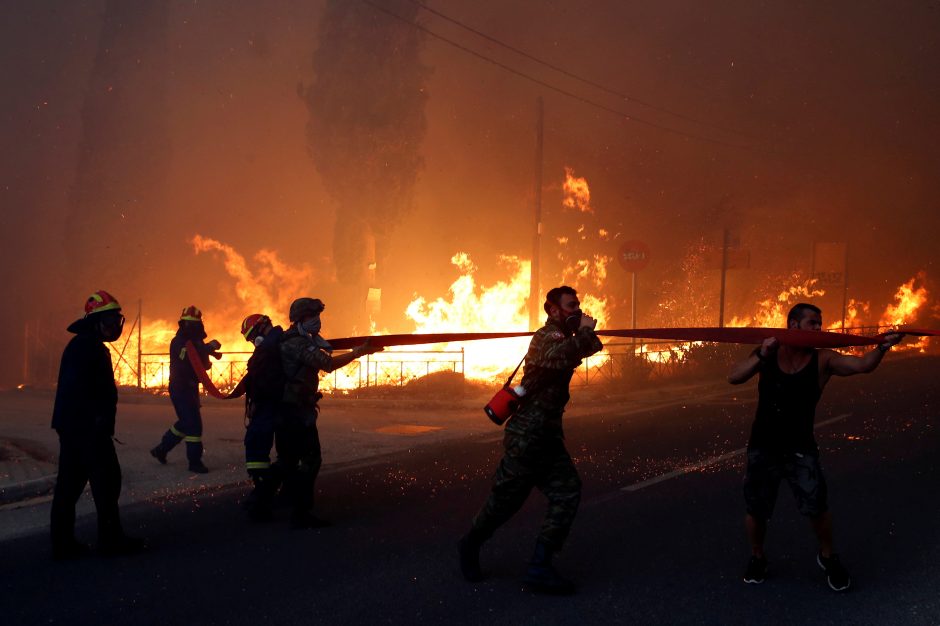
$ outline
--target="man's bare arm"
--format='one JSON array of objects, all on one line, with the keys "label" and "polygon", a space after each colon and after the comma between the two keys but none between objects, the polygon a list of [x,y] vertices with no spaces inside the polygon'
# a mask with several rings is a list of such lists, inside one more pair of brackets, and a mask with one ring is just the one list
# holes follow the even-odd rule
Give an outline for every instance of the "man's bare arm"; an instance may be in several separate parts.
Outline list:
[{"label": "man's bare arm", "polygon": [[748,357],[737,363],[733,366],[728,376],[728,382],[732,384],[741,384],[746,382],[758,372],[763,361],[775,356],[778,345],[777,339],[772,337],[764,340],[761,345],[751,353]]},{"label": "man's bare arm", "polygon": [[846,376],[871,372],[877,368],[887,351],[901,340],[902,334],[892,333],[884,336],[885,341],[869,352],[860,357],[842,354],[826,349],[827,359],[826,368],[831,375]]}]

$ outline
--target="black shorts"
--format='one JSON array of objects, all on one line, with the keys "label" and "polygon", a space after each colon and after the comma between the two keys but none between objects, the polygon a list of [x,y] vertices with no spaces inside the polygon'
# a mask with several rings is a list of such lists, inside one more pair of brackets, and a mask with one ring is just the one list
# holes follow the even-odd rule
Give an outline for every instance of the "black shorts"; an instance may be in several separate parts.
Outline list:
[{"label": "black shorts", "polygon": [[819,460],[818,453],[785,453],[769,452],[751,448],[747,452],[747,466],[743,489],[748,514],[758,519],[769,520],[773,512],[781,480],[787,481],[796,499],[799,512],[804,516],[816,517],[828,511],[826,482]]}]

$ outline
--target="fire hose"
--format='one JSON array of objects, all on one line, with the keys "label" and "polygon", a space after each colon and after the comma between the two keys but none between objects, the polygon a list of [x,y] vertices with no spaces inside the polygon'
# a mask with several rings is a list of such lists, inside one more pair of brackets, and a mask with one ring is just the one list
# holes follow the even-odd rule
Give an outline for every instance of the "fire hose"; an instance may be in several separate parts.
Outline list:
[{"label": "fire hose", "polygon": [[[668,328],[605,330],[595,331],[599,337],[610,337],[717,343],[758,344],[769,338],[776,338],[780,344],[806,348],[840,348],[882,344],[886,335],[893,334],[916,336],[940,336],[940,331],[927,329],[904,329],[872,336],[853,335],[835,332],[772,328],[714,328]],[[333,347],[340,350],[351,349],[369,340],[371,345],[377,347],[390,347],[532,336],[533,332],[510,332],[506,333],[460,333],[404,334],[350,337],[328,340]],[[186,343],[186,353],[195,372],[207,393],[219,399],[234,399],[244,394],[245,382],[244,377],[230,394],[223,394],[212,381],[191,342]]]}]

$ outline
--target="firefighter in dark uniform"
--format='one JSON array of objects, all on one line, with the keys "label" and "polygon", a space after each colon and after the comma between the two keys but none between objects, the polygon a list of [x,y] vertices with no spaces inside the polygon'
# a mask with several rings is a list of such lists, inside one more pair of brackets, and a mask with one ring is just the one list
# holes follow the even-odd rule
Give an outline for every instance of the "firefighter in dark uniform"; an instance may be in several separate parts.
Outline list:
[{"label": "firefighter in dark uniform", "polygon": [[89,481],[97,512],[99,553],[106,555],[129,554],[143,549],[143,540],[125,535],[119,518],[118,503],[121,487],[121,471],[113,443],[118,398],[109,350],[103,343],[117,340],[122,333],[124,320],[119,303],[106,291],[96,291],[85,303],[85,316],[70,325],[67,330],[75,335],[64,350],[59,371],[52,422],[60,440],[59,465],[51,512],[51,536],[53,557],[58,560],[76,558],[89,554],[89,548],[74,537],[75,505]]},{"label": "firefighter in dark uniform", "polygon": [[280,343],[285,331],[279,326],[274,326],[267,315],[255,313],[246,317],[242,324],[241,331],[246,340],[256,347],[248,362],[245,383],[247,428],[245,437],[246,467],[254,485],[254,489],[246,501],[246,508],[252,521],[266,521],[271,518],[274,498],[282,481],[280,465],[271,463],[270,453],[278,430],[281,426],[281,404],[284,388],[283,368],[281,362]]},{"label": "firefighter in dark uniform", "polygon": [[482,509],[473,520],[471,530],[459,541],[459,554],[462,573],[471,583],[484,578],[478,561],[481,545],[523,505],[534,486],[547,497],[549,504],[525,578],[526,586],[535,591],[560,594],[573,593],[574,585],[556,572],[551,563],[553,554],[561,549],[572,525],[580,500],[581,482],[564,444],[562,415],[569,398],[569,384],[573,374],[584,358],[601,350],[603,346],[594,331],[596,320],[581,312],[576,291],[566,285],[549,290],[544,307],[548,315],[547,323],[533,335],[526,357],[522,385],[526,392],[520,407],[507,424],[504,439],[505,453],[496,471],[491,494]]},{"label": "firefighter in dark uniform", "polygon": [[178,325],[179,329],[171,342],[169,353],[170,361],[169,394],[178,419],[164,434],[160,443],[149,452],[162,464],[166,463],[168,453],[181,441],[186,441],[186,453],[190,471],[197,473],[208,473],[208,468],[203,464],[202,424],[199,395],[199,380],[187,354],[186,343],[191,341],[205,370],[210,369],[209,356],[222,357],[218,352],[222,345],[216,339],[204,344],[206,336],[201,311],[193,305],[183,309]]},{"label": "firefighter in dark uniform", "polygon": [[293,301],[289,311],[290,329],[285,332],[280,344],[283,370],[286,380],[282,408],[283,425],[278,434],[278,455],[285,472],[284,485],[292,500],[291,526],[295,528],[319,528],[330,524],[312,514],[315,481],[322,462],[320,441],[317,429],[318,402],[322,394],[318,393],[319,371],[331,372],[350,363],[359,357],[383,350],[371,345],[369,341],[340,356],[332,356],[332,346],[319,335],[321,327],[320,315],[325,307],[321,300],[305,297]]}]

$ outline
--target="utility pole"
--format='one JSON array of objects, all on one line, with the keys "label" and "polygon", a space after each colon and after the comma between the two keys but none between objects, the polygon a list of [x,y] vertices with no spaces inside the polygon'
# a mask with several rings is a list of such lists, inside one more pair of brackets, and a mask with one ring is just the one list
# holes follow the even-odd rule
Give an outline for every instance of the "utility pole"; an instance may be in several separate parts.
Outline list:
[{"label": "utility pole", "polygon": [[23,361],[22,384],[27,386],[29,382],[29,322],[27,321],[24,327],[24,344],[23,353],[24,357]]},{"label": "utility pole", "polygon": [[847,311],[847,299],[848,277],[848,242],[846,242],[845,247],[843,281],[842,317],[841,332],[845,334],[845,326]]},{"label": "utility pole", "polygon": [[726,275],[728,267],[728,252],[730,232],[726,227],[723,232],[722,253],[722,261],[720,283],[719,320],[718,327],[724,327],[725,290],[726,292]]},{"label": "utility pole", "polygon": [[138,343],[137,358],[138,389],[142,389],[142,371],[141,367],[142,363],[142,344],[141,339],[142,333],[141,329],[142,325],[142,299],[139,299],[138,304],[137,329],[137,339]]},{"label": "utility pole", "polygon": [[535,230],[533,238],[533,247],[530,276],[529,317],[530,330],[535,330],[540,327],[541,318],[540,269],[540,243],[542,231],[542,218],[541,211],[543,175],[543,124],[544,112],[543,101],[540,96],[537,101],[535,172],[534,203]]}]

